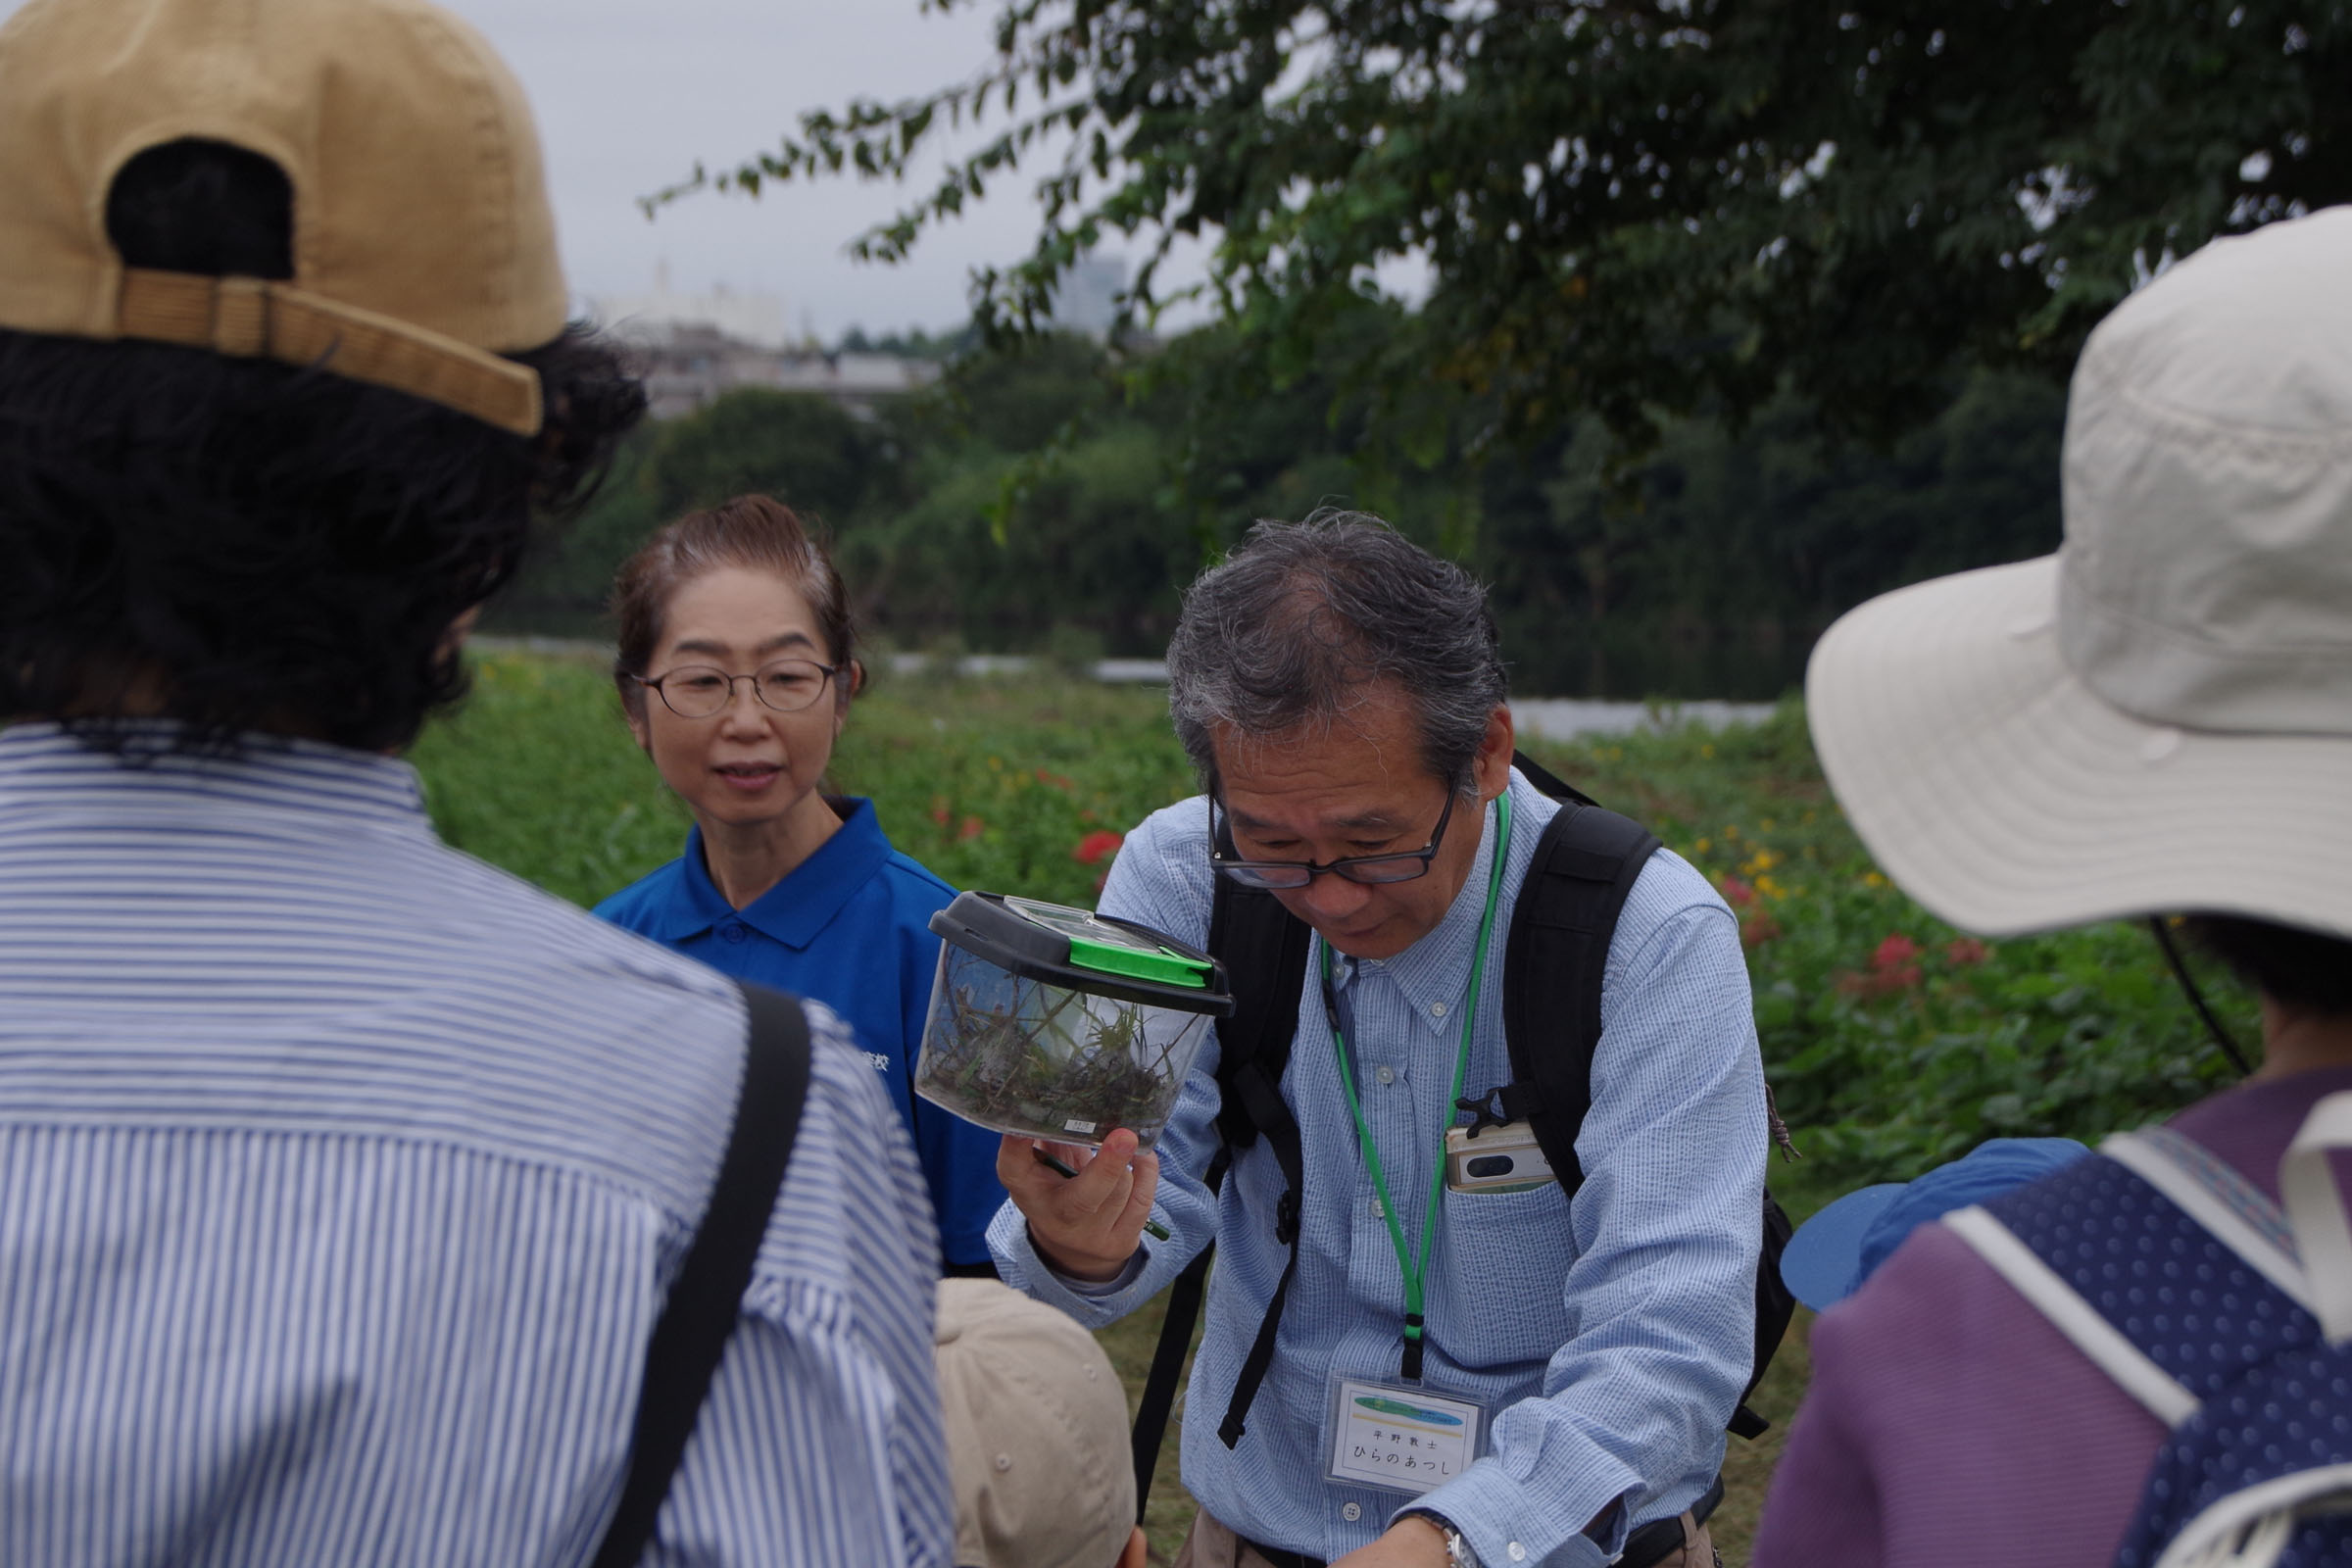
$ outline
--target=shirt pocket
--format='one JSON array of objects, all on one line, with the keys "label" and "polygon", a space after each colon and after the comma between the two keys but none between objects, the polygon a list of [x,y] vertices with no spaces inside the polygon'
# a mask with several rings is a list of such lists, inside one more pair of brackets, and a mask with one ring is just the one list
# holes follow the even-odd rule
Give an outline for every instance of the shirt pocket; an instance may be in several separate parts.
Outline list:
[{"label": "shirt pocket", "polygon": [[1554,1182],[1518,1193],[1444,1192],[1441,1223],[1427,1292],[1430,1340],[1448,1359],[1466,1368],[1497,1370],[1549,1360],[1570,1335],[1563,1286],[1576,1253],[1566,1193]]}]

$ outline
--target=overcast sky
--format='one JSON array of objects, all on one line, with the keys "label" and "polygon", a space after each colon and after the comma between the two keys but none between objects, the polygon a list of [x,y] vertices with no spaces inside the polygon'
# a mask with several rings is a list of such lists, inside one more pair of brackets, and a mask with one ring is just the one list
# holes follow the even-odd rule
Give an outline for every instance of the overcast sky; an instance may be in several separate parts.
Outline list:
[{"label": "overcast sky", "polygon": [[990,199],[924,241],[911,261],[895,267],[854,264],[843,252],[850,237],[896,211],[909,188],[841,179],[770,188],[757,200],[703,192],[646,220],[634,199],[688,174],[698,158],[716,167],[773,143],[804,110],[863,94],[894,101],[968,75],[990,59],[993,3],[925,16],[908,0],[457,0],[452,7],[481,28],[522,78],[539,116],[563,243],[575,294],[623,293],[649,289],[657,263],[666,259],[673,287],[696,291],[715,283],[781,294],[796,331],[806,322],[828,341],[853,323],[876,331],[905,326],[947,327],[966,318],[966,275],[971,266],[1024,255],[1038,220],[1027,179],[992,188]]},{"label": "overcast sky", "polygon": [[803,110],[864,94],[894,101],[968,75],[990,60],[993,3],[926,16],[909,0],[444,0],[482,29],[520,76],[538,112],[564,253],[575,294],[639,292],[650,288],[656,264],[666,260],[673,288],[696,291],[716,284],[782,295],[794,330],[806,324],[828,341],[854,323],[874,332],[903,326],[949,327],[966,318],[966,274],[973,265],[1018,259],[1034,236],[1037,215],[1027,179],[992,187],[990,198],[924,241],[911,261],[895,267],[854,264],[843,252],[850,237],[896,211],[909,188],[841,179],[769,188],[759,200],[704,193],[674,204],[649,222],[634,199],[688,174],[698,158],[715,168],[773,143]]},{"label": "overcast sky", "polygon": [[[805,108],[841,104],[858,93],[894,101],[969,75],[991,59],[995,0],[927,16],[908,0],[442,0],[480,28],[522,79],[538,115],[567,271],[575,296],[646,292],[665,259],[673,288],[694,292],[717,283],[781,295],[795,332],[806,323],[828,342],[853,323],[874,332],[908,326],[950,328],[967,318],[966,274],[974,265],[1018,260],[1036,235],[1037,213],[1027,178],[992,185],[989,199],[924,240],[911,261],[895,267],[853,264],[843,252],[849,238],[897,210],[908,188],[842,179],[771,189],[758,200],[704,193],[646,220],[634,199],[687,175],[698,159],[717,168],[773,143]],[[14,13],[22,0],[0,0],[0,18]]]}]

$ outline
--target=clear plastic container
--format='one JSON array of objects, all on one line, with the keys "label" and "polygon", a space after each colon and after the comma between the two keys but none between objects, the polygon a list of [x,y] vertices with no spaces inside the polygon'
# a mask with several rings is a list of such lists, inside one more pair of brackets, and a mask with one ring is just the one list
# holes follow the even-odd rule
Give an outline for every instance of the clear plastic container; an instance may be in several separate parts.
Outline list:
[{"label": "clear plastic container", "polygon": [[930,922],[944,940],[914,1084],[917,1093],[963,1118],[1001,1132],[1067,1142],[1098,1143],[1114,1128],[1127,1127],[1149,1148],[1164,1128],[1191,1065],[1214,1019],[1233,1010],[1221,966],[1206,955],[1148,928],[1072,908],[967,892]]}]

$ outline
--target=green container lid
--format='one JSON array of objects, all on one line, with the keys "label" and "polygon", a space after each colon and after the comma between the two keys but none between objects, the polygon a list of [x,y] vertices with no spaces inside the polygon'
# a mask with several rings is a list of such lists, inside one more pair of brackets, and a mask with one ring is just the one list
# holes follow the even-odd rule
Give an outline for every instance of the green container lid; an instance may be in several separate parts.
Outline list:
[{"label": "green container lid", "polygon": [[1017,974],[1087,993],[1227,1017],[1234,1008],[1222,965],[1210,956],[1150,927],[1086,910],[1010,896],[966,892],[931,918],[930,928],[948,942]]}]

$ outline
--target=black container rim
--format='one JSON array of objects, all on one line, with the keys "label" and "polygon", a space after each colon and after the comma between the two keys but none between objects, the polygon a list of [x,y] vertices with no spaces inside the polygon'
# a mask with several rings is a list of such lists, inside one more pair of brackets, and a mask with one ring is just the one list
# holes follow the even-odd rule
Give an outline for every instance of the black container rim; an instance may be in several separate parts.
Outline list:
[{"label": "black container rim", "polygon": [[929,929],[949,944],[1019,976],[1103,998],[1222,1018],[1232,1016],[1236,1006],[1224,965],[1214,956],[1152,927],[1112,915],[1094,912],[1093,916],[1209,966],[1207,987],[1180,987],[1080,967],[1069,962],[1069,940],[1004,906],[1005,895],[966,891],[929,918]]}]

